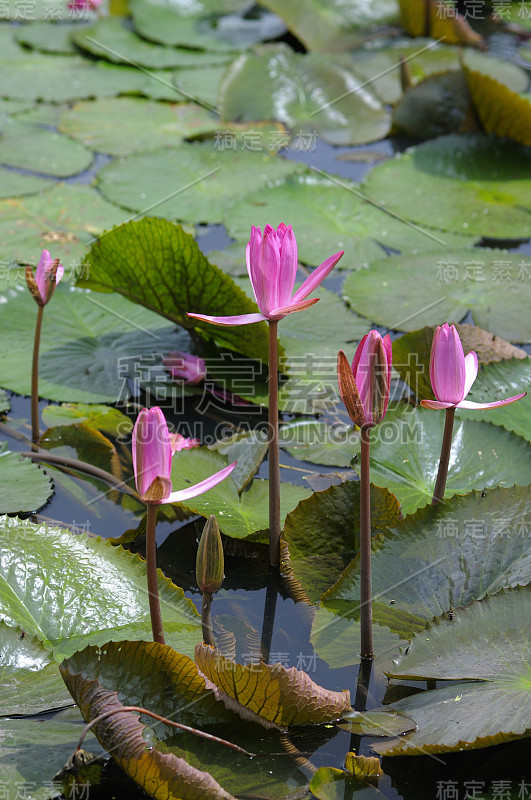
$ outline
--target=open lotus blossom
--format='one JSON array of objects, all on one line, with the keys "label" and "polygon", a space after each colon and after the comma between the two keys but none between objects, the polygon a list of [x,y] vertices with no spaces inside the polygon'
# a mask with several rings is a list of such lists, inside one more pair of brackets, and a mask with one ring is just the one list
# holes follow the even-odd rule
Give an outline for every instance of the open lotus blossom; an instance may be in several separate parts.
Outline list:
[{"label": "open lotus blossom", "polygon": [[194,384],[199,383],[205,378],[206,372],[206,368],[204,359],[198,357],[182,351],[173,351],[161,360],[163,364],[174,379],[181,379],[187,384]]},{"label": "open lotus blossom", "polygon": [[324,279],[343,255],[341,251],[330,257],[314,270],[293,295],[298,262],[296,242],[292,227],[281,223],[276,230],[270,225],[265,226],[263,236],[260,227],[252,227],[251,237],[246,250],[247,267],[256,300],[261,313],[255,313],[232,316],[210,316],[192,313],[187,315],[219,325],[240,325],[262,321],[278,321],[288,314],[303,310],[318,302],[318,298],[307,298]]},{"label": "open lotus blossom", "polygon": [[392,360],[392,346],[389,334],[382,338],[378,331],[372,329],[359,343],[351,367],[344,352],[338,352],[338,385],[343,402],[352,421],[361,428],[373,427],[384,418],[388,407]]},{"label": "open lotus blossom", "polygon": [[164,414],[158,406],[149,409],[145,408],[139,413],[133,430],[132,441],[133,466],[137,490],[142,501],[147,504],[158,504],[180,502],[199,495],[214,487],[230,474],[236,465],[235,462],[202,481],[183,490],[172,492],[171,471],[172,456],[174,451]]},{"label": "open lotus blossom", "polygon": [[25,272],[25,277],[28,288],[38,305],[44,306],[49,302],[55,290],[56,286],[64,274],[64,269],[60,264],[58,259],[52,259],[48,250],[43,250],[34,276],[32,266],[27,266]]},{"label": "open lotus blossom", "polygon": [[461,341],[455,326],[445,323],[436,328],[433,339],[430,362],[430,381],[436,400],[423,399],[420,404],[424,407],[434,409],[460,408],[467,409],[483,409],[494,408],[512,403],[524,397],[526,392],[503,400],[487,403],[478,403],[465,400],[478,374],[478,361],[476,353],[472,351],[465,357]]}]

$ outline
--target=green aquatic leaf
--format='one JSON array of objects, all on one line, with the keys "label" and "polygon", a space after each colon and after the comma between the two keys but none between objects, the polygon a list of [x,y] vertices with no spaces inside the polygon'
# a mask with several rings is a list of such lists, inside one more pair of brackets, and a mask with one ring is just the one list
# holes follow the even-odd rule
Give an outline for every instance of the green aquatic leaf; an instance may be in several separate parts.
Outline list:
[{"label": "green aquatic leaf", "polygon": [[49,427],[86,424],[91,427],[113,436],[125,436],[132,431],[133,425],[130,418],[117,409],[104,405],[96,405],[65,403],[59,406],[55,405],[49,405],[42,409],[41,415],[44,424]]},{"label": "green aquatic leaf", "polygon": [[408,88],[393,110],[393,131],[418,139],[424,140],[451,133],[464,133],[478,130],[478,126],[472,110],[471,100],[465,75],[462,71],[450,71],[430,76],[414,86]]},{"label": "green aquatic leaf", "polygon": [[176,91],[178,100],[190,100],[210,106],[211,110],[217,108],[219,88],[222,78],[226,71],[226,66],[221,67],[209,67],[198,69],[192,68],[188,69],[182,68],[176,70],[172,76],[172,81]]},{"label": "green aquatic leaf", "polygon": [[[115,294],[103,296],[90,292],[72,289],[60,284],[54,294],[53,303],[44,315],[40,353],[39,382],[39,395],[52,400],[86,403],[99,403],[125,401],[131,396],[127,376],[136,364],[156,366],[167,351],[186,349],[188,338],[184,332],[179,332],[162,317]],[[27,320],[35,317],[35,304],[28,291],[22,288],[12,293],[1,307],[3,324],[9,327],[10,335],[0,341],[0,357],[2,361],[2,374],[0,379],[5,387],[22,394],[29,395],[31,390],[31,367],[33,331]]]},{"label": "green aquatic leaf", "polygon": [[353,458],[361,449],[359,429],[341,423],[336,425],[310,420],[302,420],[285,424],[280,428],[279,435],[280,446],[296,459],[322,465],[345,467],[349,466]]},{"label": "green aquatic leaf", "polygon": [[465,74],[474,108],[485,131],[490,134],[508,138],[525,145],[531,145],[531,103],[528,99],[509,89],[492,77],[483,75],[473,70],[465,68]]},{"label": "green aquatic leaf", "polygon": [[22,174],[11,169],[0,167],[0,200],[38,193],[53,185],[53,181],[39,176]]},{"label": "green aquatic leaf", "polygon": [[0,483],[2,487],[0,502],[0,513],[34,512],[41,508],[50,499],[54,491],[52,481],[42,469],[28,459],[8,450],[7,443],[0,443]]},{"label": "green aquatic leaf", "polygon": [[7,166],[63,177],[71,176],[88,168],[93,160],[93,153],[77,142],[56,132],[26,121],[22,118],[14,118],[3,125],[0,141],[0,161]]},{"label": "green aquatic leaf", "polygon": [[46,20],[33,22],[17,27],[15,33],[15,39],[18,43],[40,52],[67,55],[74,54],[78,52],[72,40],[72,34],[76,34],[87,26],[82,23],[76,22],[53,24]]},{"label": "green aquatic leaf", "polygon": [[[0,572],[0,613],[6,625],[24,629],[29,636],[33,636],[60,661],[90,644],[102,644],[109,641],[148,639],[152,637],[150,620],[145,563],[140,557],[100,539],[32,523],[15,518],[3,517],[0,529],[0,540],[3,556]],[[190,654],[201,637],[200,618],[192,602],[186,599],[182,590],[159,572],[159,589],[163,621],[167,642]],[[43,594],[42,586],[53,588]]]},{"label": "green aquatic leaf", "polygon": [[[523,146],[482,134],[451,134],[409,149],[403,154],[375,167],[366,178],[362,189],[372,200],[399,214],[407,213],[407,218],[420,225],[491,238],[509,239],[528,238],[531,188],[531,151]],[[409,199],[404,210],[404,194]]]},{"label": "green aquatic leaf", "polygon": [[313,776],[310,782],[311,794],[321,800],[365,800],[381,800],[386,796],[375,787],[354,778],[343,770],[331,767],[320,767]]},{"label": "green aquatic leaf", "polygon": [[492,249],[454,250],[450,245],[446,251],[432,251],[410,256],[403,255],[384,258],[371,262],[369,269],[348,276],[343,286],[343,294],[355,311],[391,329],[411,331],[425,325],[459,322],[470,309],[475,324],[497,336],[512,342],[531,342],[531,327],[528,310],[531,299],[531,260],[521,254]]},{"label": "green aquatic leaf", "polygon": [[10,403],[9,398],[7,394],[4,390],[0,389],[0,413],[7,412],[10,408]]}]

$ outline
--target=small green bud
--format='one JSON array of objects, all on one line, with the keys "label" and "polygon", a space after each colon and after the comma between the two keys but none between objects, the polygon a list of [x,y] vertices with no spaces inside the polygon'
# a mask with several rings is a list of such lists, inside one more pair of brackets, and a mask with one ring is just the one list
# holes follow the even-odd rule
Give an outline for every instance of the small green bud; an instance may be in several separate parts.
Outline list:
[{"label": "small green bud", "polygon": [[204,527],[199,544],[196,562],[196,578],[198,586],[203,593],[216,593],[220,588],[224,578],[224,558],[223,549],[219,527],[215,515],[210,515]]}]

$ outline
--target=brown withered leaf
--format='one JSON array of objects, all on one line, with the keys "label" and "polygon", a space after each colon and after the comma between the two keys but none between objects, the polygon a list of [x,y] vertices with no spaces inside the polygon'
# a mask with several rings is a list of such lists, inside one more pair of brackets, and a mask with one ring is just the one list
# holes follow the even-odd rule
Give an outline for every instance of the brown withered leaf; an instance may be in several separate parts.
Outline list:
[{"label": "brown withered leaf", "polygon": [[463,67],[471,97],[477,114],[486,133],[493,133],[501,137],[507,137],[526,146],[531,145],[531,102],[495,79],[488,75]]},{"label": "brown withered leaf", "polygon": [[312,681],[307,674],[293,667],[288,669],[279,664],[269,665],[262,662],[245,666],[226,659],[210,646],[199,643],[195,650],[195,660],[201,672],[231,698],[256,714],[277,725],[284,726],[324,723],[339,718],[344,711],[350,708],[350,694],[348,690],[336,692],[325,689]]}]

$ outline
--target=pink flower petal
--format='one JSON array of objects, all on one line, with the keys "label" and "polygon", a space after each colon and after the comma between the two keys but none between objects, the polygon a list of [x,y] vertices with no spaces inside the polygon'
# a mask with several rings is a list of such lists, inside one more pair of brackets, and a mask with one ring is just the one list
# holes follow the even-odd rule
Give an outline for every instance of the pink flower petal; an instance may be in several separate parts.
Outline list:
[{"label": "pink flower petal", "polygon": [[297,244],[291,226],[288,226],[285,230],[281,231],[282,241],[280,252],[279,274],[277,279],[278,289],[278,306],[284,306],[290,304],[296,276],[297,268]]},{"label": "pink flower petal", "polygon": [[140,496],[144,496],[156,478],[168,483],[167,488],[171,492],[171,484],[170,480],[172,453],[167,424],[163,413],[159,407],[142,409],[137,418],[132,435],[132,448],[133,468],[137,490]]},{"label": "pink flower petal", "polygon": [[281,319],[288,314],[304,310],[318,302],[320,298],[310,298],[297,303],[291,303],[285,306],[272,309],[268,317],[270,320],[277,321]]},{"label": "pink flower petal", "polygon": [[453,405],[463,400],[466,375],[464,354],[461,342],[455,326],[446,323],[436,329],[433,340],[430,361],[430,376],[432,388],[436,398],[443,402],[447,402]]},{"label": "pink flower petal", "polygon": [[163,502],[166,503],[172,503],[181,502],[185,500],[199,495],[207,491],[215,486],[225,479],[233,470],[237,463],[236,461],[199,483],[182,490],[171,493]]},{"label": "pink flower petal", "polygon": [[465,379],[463,399],[467,396],[478,374],[478,360],[475,352],[471,351],[465,358]]},{"label": "pink flower petal", "polygon": [[255,313],[232,316],[212,316],[190,313],[186,314],[191,317],[217,325],[224,325],[228,326],[250,324],[262,321],[267,321],[267,317],[260,313]]},{"label": "pink flower petal", "polygon": [[487,403],[477,403],[470,401],[464,400],[457,404],[456,408],[471,409],[488,409],[508,405],[524,397],[528,393],[524,393],[504,400]]},{"label": "pink flower petal", "polygon": [[441,401],[423,399],[420,404],[423,407],[432,409],[437,410],[455,407],[455,404]]},{"label": "pink flower petal", "polygon": [[292,298],[292,302],[299,302],[305,298],[323,281],[340,259],[342,256],[344,251],[340,251],[323,262],[320,266],[316,268],[295,293]]}]

